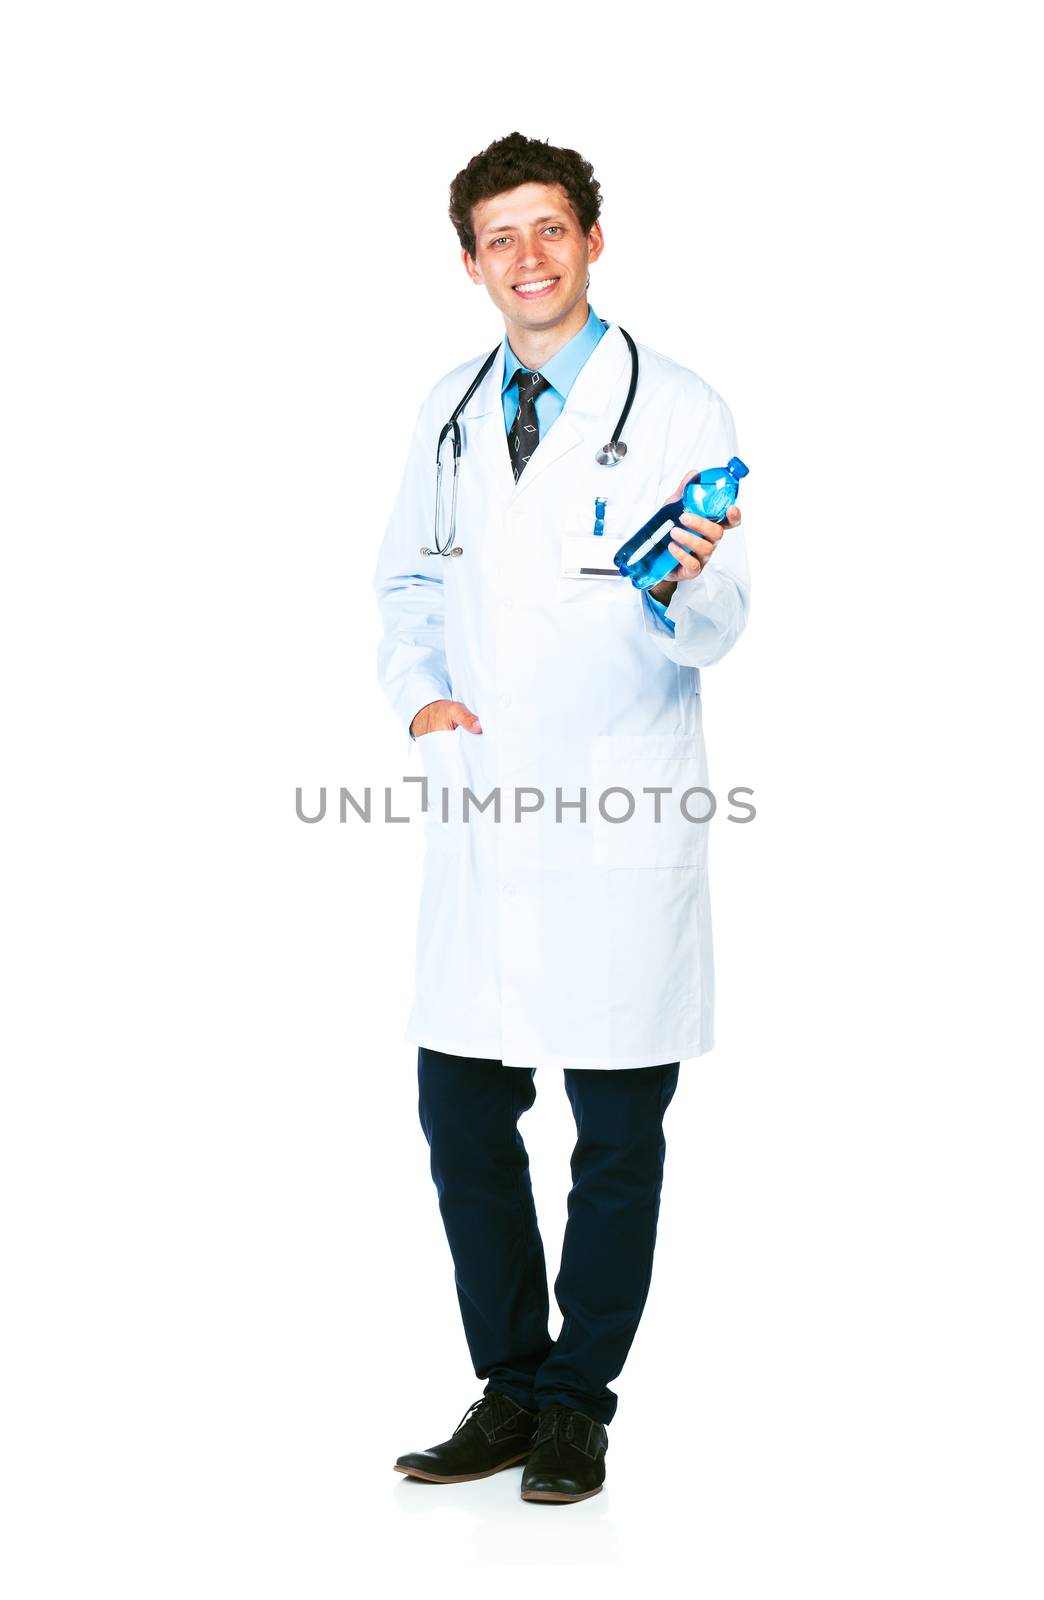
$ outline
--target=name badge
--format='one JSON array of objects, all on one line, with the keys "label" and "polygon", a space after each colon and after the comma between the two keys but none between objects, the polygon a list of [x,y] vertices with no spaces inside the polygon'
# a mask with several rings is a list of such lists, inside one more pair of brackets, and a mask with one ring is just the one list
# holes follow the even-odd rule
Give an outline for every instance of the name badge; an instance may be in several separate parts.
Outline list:
[{"label": "name badge", "polygon": [[617,538],[603,536],[581,535],[567,535],[562,538],[560,576],[574,578],[598,578],[626,582],[613,562],[612,557],[620,542]]}]

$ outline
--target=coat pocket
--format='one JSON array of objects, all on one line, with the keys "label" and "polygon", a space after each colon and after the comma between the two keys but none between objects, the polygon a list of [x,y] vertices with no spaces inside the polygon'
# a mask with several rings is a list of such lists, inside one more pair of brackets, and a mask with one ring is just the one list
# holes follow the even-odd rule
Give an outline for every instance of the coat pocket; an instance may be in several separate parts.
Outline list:
[{"label": "coat pocket", "polygon": [[[588,575],[582,567],[616,571],[612,558],[615,552],[647,518],[638,502],[611,502],[607,503],[601,536],[593,537],[594,522],[593,513],[574,512],[564,518],[560,530],[560,589],[567,600],[585,594],[592,596],[600,606],[608,602],[636,606],[640,598],[629,579],[618,576],[606,578],[593,569]],[[578,571],[578,555],[583,545],[587,546],[586,559]]]},{"label": "coat pocket", "polygon": [[465,771],[461,741],[465,734],[461,728],[449,730],[436,730],[419,736],[415,742],[424,775],[427,779],[426,792],[425,836],[429,844],[437,848],[453,848],[458,841],[461,824],[463,789],[467,780]]},{"label": "coat pocket", "polygon": [[694,706],[696,721],[692,733],[676,735],[596,735],[592,740],[592,791],[589,802],[595,862],[601,868],[658,868],[702,866],[706,864],[708,824],[715,808],[709,788],[699,702]]}]

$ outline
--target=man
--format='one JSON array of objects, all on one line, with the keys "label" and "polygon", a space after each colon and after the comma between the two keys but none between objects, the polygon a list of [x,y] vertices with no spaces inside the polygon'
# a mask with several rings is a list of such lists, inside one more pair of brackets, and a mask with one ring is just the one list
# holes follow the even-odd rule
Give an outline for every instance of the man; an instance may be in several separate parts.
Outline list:
[{"label": "man", "polygon": [[[576,1502],[600,1491],[616,1395],[607,1385],[622,1370],[649,1291],[665,1150],[662,1123],[684,1059],[711,1048],[713,995],[704,819],[709,809],[698,672],[730,649],[746,623],[749,582],[737,507],[725,528],[685,513],[670,545],[677,566],[644,594],[616,572],[611,554],[700,469],[723,466],[736,451],[729,409],[700,378],[599,320],[588,304],[589,269],[604,250],[598,182],[579,154],[513,133],[475,156],[452,182],[449,206],[468,277],[484,288],[503,319],[505,335],[487,365],[474,359],[443,378],[421,408],[402,486],[381,550],[374,583],[384,622],[378,674],[427,778],[428,828],[413,1007],[406,1036],[418,1044],[419,1104],[474,1370],[487,1387],[447,1441],[398,1458],[397,1471],[443,1483],[480,1478],[523,1460],[522,1498]],[[563,1326],[552,1342],[545,1264],[518,1118],[534,1102],[537,1067],[561,1067],[577,1127],[561,1269],[554,1286]],[[450,481],[454,408],[459,408],[460,479]],[[440,432],[446,436],[437,506],[435,458]],[[630,412],[623,414],[636,359],[638,379]]]}]

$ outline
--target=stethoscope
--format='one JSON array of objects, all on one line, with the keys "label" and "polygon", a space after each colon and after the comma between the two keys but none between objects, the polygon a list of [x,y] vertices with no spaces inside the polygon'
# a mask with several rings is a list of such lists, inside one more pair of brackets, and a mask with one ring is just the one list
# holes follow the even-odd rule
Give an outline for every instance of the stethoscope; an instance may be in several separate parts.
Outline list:
[{"label": "stethoscope", "polygon": [[[488,356],[442,429],[438,438],[436,458],[436,486],[434,526],[435,548],[421,547],[421,556],[460,556],[463,552],[461,545],[453,545],[456,523],[457,490],[463,437],[457,420],[503,348],[502,342]],[[609,442],[596,452],[595,461],[601,466],[614,467],[627,455],[627,446],[621,436],[635,397],[639,371],[637,346],[626,330],[619,328],[630,350],[631,376],[625,403]],[[440,542],[443,463],[441,453],[444,443],[449,436],[452,440],[453,470],[448,542],[444,547]]]}]

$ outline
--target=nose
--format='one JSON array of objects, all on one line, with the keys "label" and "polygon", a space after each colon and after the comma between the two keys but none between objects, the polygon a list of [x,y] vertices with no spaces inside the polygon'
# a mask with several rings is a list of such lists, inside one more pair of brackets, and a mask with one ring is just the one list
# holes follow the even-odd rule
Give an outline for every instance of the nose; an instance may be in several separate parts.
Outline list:
[{"label": "nose", "polygon": [[520,239],[518,262],[520,267],[530,268],[538,265],[544,260],[541,252],[539,235],[526,239]]}]

